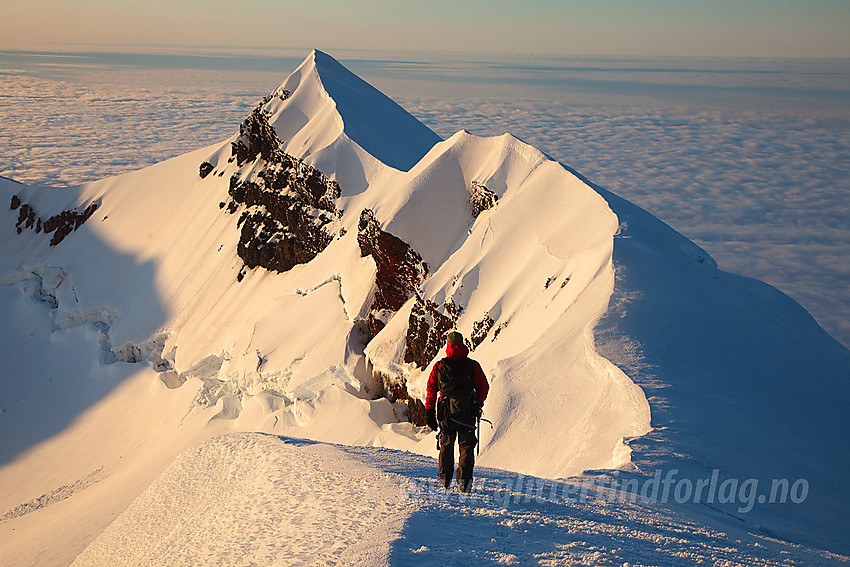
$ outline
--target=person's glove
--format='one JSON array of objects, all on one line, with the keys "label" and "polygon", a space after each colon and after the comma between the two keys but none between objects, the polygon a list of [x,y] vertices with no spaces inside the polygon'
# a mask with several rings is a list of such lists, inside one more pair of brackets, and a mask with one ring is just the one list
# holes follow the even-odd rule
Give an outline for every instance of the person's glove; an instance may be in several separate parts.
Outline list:
[{"label": "person's glove", "polygon": [[476,401],[474,401],[472,407],[473,414],[475,417],[480,419],[482,415],[483,411],[483,403]]},{"label": "person's glove", "polygon": [[429,428],[435,431],[439,429],[438,423],[436,417],[436,408],[427,408],[426,411],[426,422]]}]

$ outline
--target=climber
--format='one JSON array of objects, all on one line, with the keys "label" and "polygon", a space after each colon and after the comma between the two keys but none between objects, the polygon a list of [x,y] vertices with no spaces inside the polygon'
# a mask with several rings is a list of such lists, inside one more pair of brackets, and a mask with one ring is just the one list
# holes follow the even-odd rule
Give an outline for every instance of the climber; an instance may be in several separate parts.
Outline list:
[{"label": "climber", "polygon": [[458,440],[459,456],[456,477],[461,492],[469,492],[472,485],[475,447],[478,441],[475,434],[476,422],[481,416],[484,402],[488,394],[489,386],[480,364],[468,357],[469,351],[460,332],[453,330],[446,334],[446,357],[435,363],[427,382],[425,406],[428,426],[434,430],[438,430],[439,464],[438,478],[446,489],[450,488],[454,471],[454,442]]}]

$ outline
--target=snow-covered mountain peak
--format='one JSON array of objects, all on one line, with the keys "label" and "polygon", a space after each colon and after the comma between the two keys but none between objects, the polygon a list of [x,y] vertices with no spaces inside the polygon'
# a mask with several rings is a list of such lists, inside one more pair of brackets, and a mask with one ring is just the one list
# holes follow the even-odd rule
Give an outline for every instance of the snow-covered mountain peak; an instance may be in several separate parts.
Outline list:
[{"label": "snow-covered mountain peak", "polygon": [[305,157],[334,144],[342,133],[361,148],[386,165],[406,172],[441,138],[388,97],[347,69],[330,56],[320,50],[313,50],[297,69],[276,90],[264,108],[271,114],[269,120],[284,143],[287,152],[298,157]]}]

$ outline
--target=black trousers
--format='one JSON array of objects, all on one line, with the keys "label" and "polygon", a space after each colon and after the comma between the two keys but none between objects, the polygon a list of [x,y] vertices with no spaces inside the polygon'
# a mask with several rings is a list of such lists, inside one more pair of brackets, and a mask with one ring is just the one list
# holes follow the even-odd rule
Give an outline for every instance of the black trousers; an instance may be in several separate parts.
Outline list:
[{"label": "black trousers", "polygon": [[447,489],[451,484],[452,478],[455,474],[454,461],[454,445],[456,438],[458,442],[459,454],[457,473],[458,482],[463,485],[463,481],[471,481],[473,477],[474,457],[477,440],[474,431],[452,429],[443,427],[440,434],[439,447],[439,469],[438,478]]}]

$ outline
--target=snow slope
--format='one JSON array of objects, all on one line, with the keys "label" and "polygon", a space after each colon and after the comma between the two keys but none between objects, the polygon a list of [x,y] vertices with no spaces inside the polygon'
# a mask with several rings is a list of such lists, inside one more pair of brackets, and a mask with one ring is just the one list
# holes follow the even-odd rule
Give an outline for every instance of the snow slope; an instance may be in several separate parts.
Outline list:
[{"label": "snow slope", "polygon": [[606,488],[590,490],[584,498],[564,496],[579,486],[574,482],[546,482],[530,477],[513,477],[500,470],[480,468],[474,495],[435,490],[431,460],[391,450],[337,446],[255,434],[232,434],[212,439],[183,453],[73,562],[74,566],[167,564],[196,566],[249,564],[268,565],[527,565],[691,565],[709,561],[725,565],[826,565],[842,558],[786,545],[733,530],[729,534],[675,511],[625,500],[613,506],[618,494]]},{"label": "snow slope", "polygon": [[335,446],[249,434],[217,437],[182,454],[74,561],[73,565],[234,565],[239,564],[384,565],[393,540],[399,536],[405,520],[414,510],[412,501],[399,499],[399,475],[390,475],[346,455],[344,451]]},{"label": "snow slope", "polygon": [[[496,428],[482,432],[480,464],[544,478],[565,478],[588,470],[629,471],[646,481],[659,469],[697,480],[720,468],[724,479],[808,479],[810,496],[801,504],[757,506],[740,515],[738,503],[692,502],[687,513],[846,554],[848,501],[840,481],[850,453],[841,429],[850,353],[824,333],[799,306],[772,288],[720,272],[706,253],[646,213],[610,194],[511,135],[483,138],[461,131],[445,141],[324,53],[314,51],[258,108],[255,119],[270,126],[264,154],[238,159],[233,147],[251,137],[246,134],[129,174],[65,190],[28,187],[0,178],[0,196],[13,204],[0,218],[0,305],[4,313],[0,394],[0,479],[13,489],[0,495],[0,551],[9,564],[67,564],[82,551],[81,565],[106,561],[110,549],[137,549],[139,554],[182,553],[169,539],[168,526],[219,513],[210,482],[191,483],[178,510],[150,513],[181,477],[247,478],[245,518],[228,506],[228,516],[258,523],[266,499],[316,498],[329,477],[311,476],[318,485],[305,493],[270,495],[298,472],[282,465],[287,458],[327,466],[333,475],[357,468],[335,449],[317,446],[280,449],[269,438],[237,437],[186,448],[224,432],[253,431],[348,445],[386,447],[433,456],[434,433],[407,422],[404,395],[421,398],[430,364],[440,353],[411,358],[411,344],[427,347],[428,334],[413,331],[447,321],[468,336],[479,334],[473,357],[480,361],[493,387],[484,412]],[[339,184],[333,210],[305,209],[327,237],[312,259],[283,272],[246,266],[244,219],[258,207],[234,197],[234,189],[267,182],[278,148]],[[405,292],[397,306],[380,305],[382,264],[364,249],[363,210],[420,261],[414,278],[395,282]],[[63,211],[89,211],[95,212],[55,247],[40,227]],[[258,524],[253,553],[287,553]],[[404,528],[376,516],[367,519],[382,543]],[[161,535],[142,547],[126,538],[143,522]],[[297,530],[303,557],[323,532]],[[292,238],[290,225],[263,239],[258,249]],[[365,505],[395,506],[372,491]],[[342,493],[319,518],[335,518]],[[41,219],[20,223],[24,204]],[[232,526],[223,526],[215,545],[223,545]],[[652,523],[652,512],[626,511]],[[543,514],[569,514],[569,510],[547,508]],[[420,477],[425,462],[411,458]],[[200,527],[185,532],[197,543]]]},{"label": "snow slope", "polygon": [[[614,245],[614,260],[618,276],[611,307],[597,328],[600,352],[623,369],[646,392],[652,406],[653,432],[630,443],[633,463],[644,472],[678,470],[681,478],[709,478],[714,470],[741,485],[749,479],[756,479],[759,488],[756,506],[742,515],[740,498],[725,505],[715,501],[711,505],[770,535],[849,552],[850,519],[844,473],[850,466],[850,446],[843,428],[850,391],[850,351],[827,334],[800,305],[768,284],[716,270],[713,261],[664,224],[637,207],[599,188],[623,223]],[[775,479],[793,483],[802,479],[809,488],[804,502],[797,504],[771,504],[769,491]]]}]

